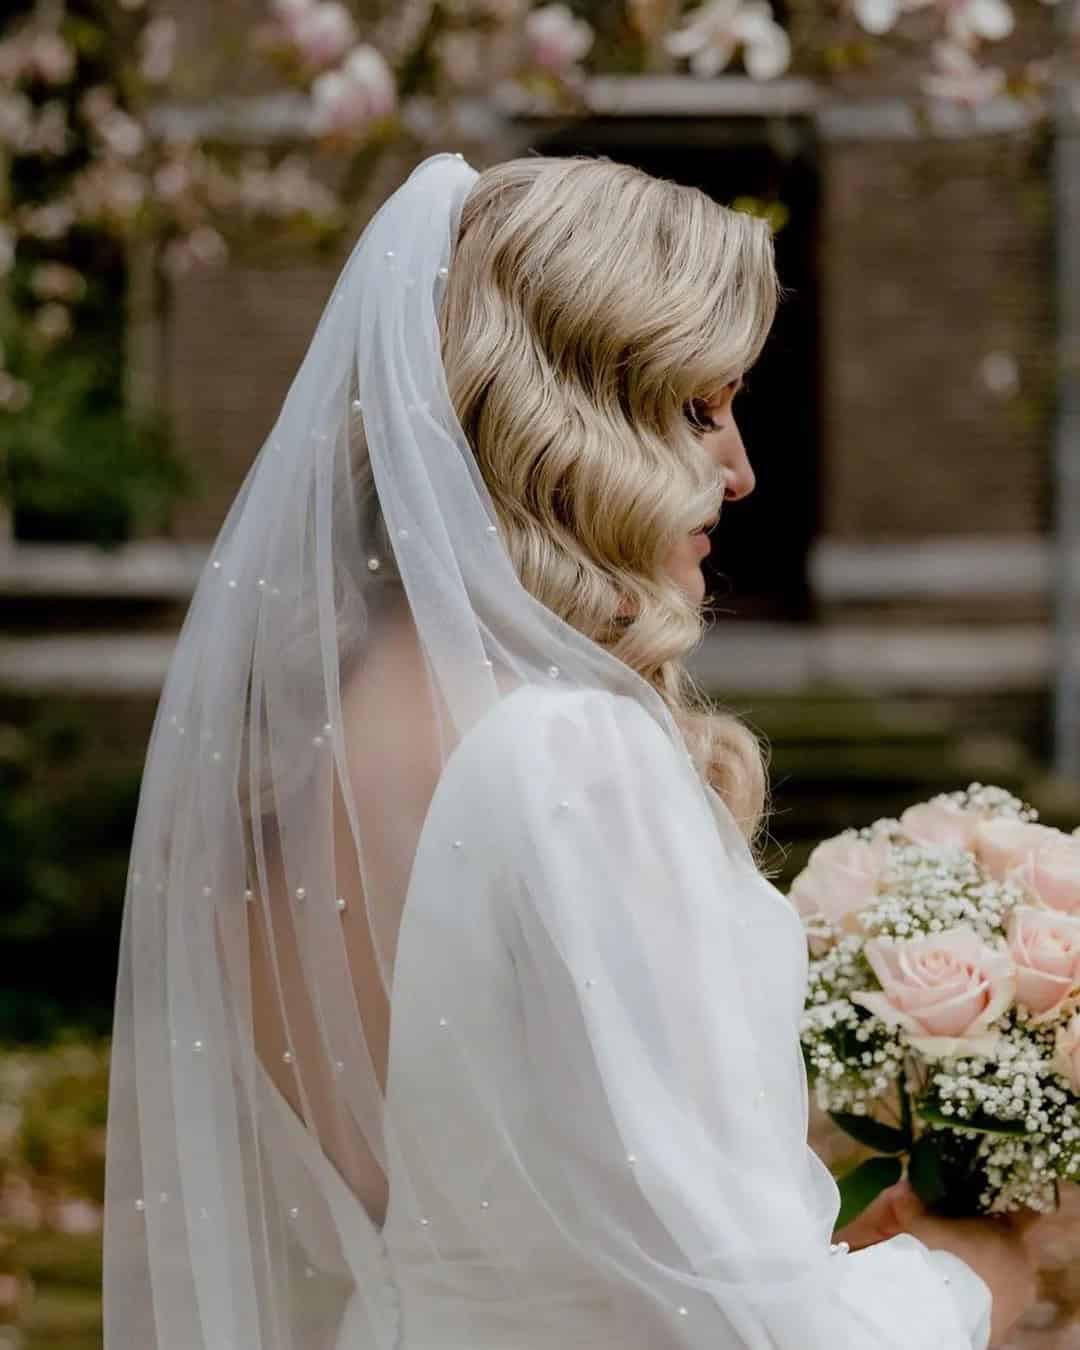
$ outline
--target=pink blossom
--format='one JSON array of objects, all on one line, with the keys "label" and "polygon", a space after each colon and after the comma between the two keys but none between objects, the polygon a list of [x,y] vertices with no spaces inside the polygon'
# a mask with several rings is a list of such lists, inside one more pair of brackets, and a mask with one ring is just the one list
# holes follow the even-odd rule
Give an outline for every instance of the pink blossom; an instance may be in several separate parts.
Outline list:
[{"label": "pink blossom", "polygon": [[0,83],[15,84],[21,76],[26,58],[26,46],[21,37],[13,37],[0,41]]},{"label": "pink blossom", "polygon": [[94,85],[86,90],[79,101],[79,107],[81,114],[88,123],[95,126],[115,109],[116,105],[114,93],[107,85]]},{"label": "pink blossom", "polygon": [[116,162],[102,161],[91,164],[77,176],[73,184],[74,204],[80,218],[90,221],[104,221],[123,226],[132,220],[142,205],[146,195],[146,182],[143,176]]},{"label": "pink blossom", "polygon": [[28,148],[33,135],[34,121],[34,111],[33,104],[29,97],[21,92],[7,93],[0,92],[0,144],[17,153],[24,153]]},{"label": "pink blossom", "polygon": [[85,1234],[98,1232],[102,1226],[102,1211],[100,1206],[79,1198],[72,1198],[59,1203],[52,1212],[51,1219],[54,1226],[63,1232],[70,1233]]},{"label": "pink blossom", "polygon": [[20,229],[25,235],[42,240],[54,241],[63,237],[73,226],[77,218],[75,208],[69,201],[60,200],[37,206],[28,206],[21,209],[18,215]]},{"label": "pink blossom", "polygon": [[811,854],[806,867],[795,879],[788,894],[801,915],[808,919],[820,916],[828,921],[851,927],[854,915],[877,899],[889,849],[887,840],[881,838],[872,843],[854,838],[840,836],[820,843]]},{"label": "pink blossom", "polygon": [[1005,85],[1005,72],[998,67],[981,67],[970,52],[956,42],[940,41],[932,46],[932,59],[936,69],[922,77],[923,90],[931,97],[972,107],[985,102],[1001,92]]},{"label": "pink blossom", "polygon": [[113,108],[109,114],[101,119],[97,126],[98,132],[109,151],[121,158],[132,158],[142,149],[145,139],[143,129],[136,120],[119,108]]},{"label": "pink blossom", "polygon": [[1052,1067],[1066,1078],[1074,1092],[1080,1093],[1080,1013],[1074,1013],[1067,1024],[1057,1031]]},{"label": "pink blossom", "polygon": [[193,181],[190,165],[182,159],[174,159],[160,166],[153,174],[152,183],[154,192],[159,201],[172,204],[179,200],[191,188]]},{"label": "pink blossom", "polygon": [[906,12],[935,8],[944,20],[949,37],[955,42],[969,46],[973,40],[999,40],[1009,35],[1014,27],[1014,17],[1007,0],[852,0],[852,9],[861,28],[874,35],[881,35],[893,29]]},{"label": "pink blossom", "polygon": [[979,816],[958,806],[947,799],[938,798],[931,801],[917,804],[904,811],[899,822],[903,833],[915,843],[933,847],[970,850],[980,821]]},{"label": "pink blossom", "polygon": [[470,31],[451,30],[441,35],[437,47],[438,59],[448,79],[456,88],[467,89],[477,84],[485,78],[484,45],[480,34]]},{"label": "pink blossom", "polygon": [[1013,1003],[1017,977],[1010,954],[986,945],[971,926],[962,924],[946,931],[908,939],[870,939],[864,947],[865,955],[881,985],[881,991],[858,991],[851,994],[852,1001],[872,1011],[886,1023],[904,1030],[912,1047],[930,1059],[962,1053],[991,1053],[999,1038],[987,1029]]},{"label": "pink blossom", "polygon": [[1016,395],[1020,387],[1020,375],[1016,358],[1009,352],[996,351],[987,353],[979,363],[978,369],[981,380],[988,391],[996,397],[1006,399]]},{"label": "pink blossom", "polygon": [[349,11],[336,0],[323,0],[319,3],[303,0],[300,4],[294,1],[276,6],[280,35],[307,70],[312,72],[326,69],[341,59],[356,40],[356,29]]},{"label": "pink blossom", "polygon": [[1080,841],[1061,834],[1060,841],[1045,845],[1008,872],[1008,880],[1020,885],[1033,899],[1049,909],[1080,914]]},{"label": "pink blossom", "polygon": [[195,260],[204,265],[217,265],[224,261],[228,254],[228,248],[222,235],[212,227],[203,225],[193,230],[188,239],[188,245]]},{"label": "pink blossom", "polygon": [[785,71],[790,63],[791,51],[788,34],[776,23],[769,0],[709,0],[687,14],[684,26],[665,38],[665,48],[674,56],[688,59],[692,74],[706,78],[718,74],[730,64],[740,47],[747,72],[752,78],[764,80],[777,77]]},{"label": "pink blossom", "polygon": [[852,8],[857,20],[864,30],[874,35],[882,35],[892,29],[898,21],[904,7],[899,0],[853,0]]},{"label": "pink blossom", "polygon": [[171,239],[162,251],[162,266],[167,275],[175,281],[186,275],[197,265],[208,266],[217,265],[224,261],[228,254],[226,242],[219,232],[208,226],[200,226],[187,235]]},{"label": "pink blossom", "polygon": [[530,11],[525,20],[525,36],[530,64],[538,69],[555,74],[563,74],[576,65],[589,52],[594,40],[593,28],[586,21],[575,16],[565,3],[550,3]]},{"label": "pink blossom", "polygon": [[1030,1010],[1037,1024],[1058,1015],[1072,1000],[1080,995],[1080,919],[1065,915],[1019,905],[1010,913],[1007,929],[1009,945],[1017,973],[1016,1001]]},{"label": "pink blossom", "polygon": [[55,342],[70,335],[72,328],[70,310],[65,306],[56,302],[49,302],[42,306],[34,315],[33,326],[36,333],[47,342]]},{"label": "pink blossom", "polygon": [[975,851],[981,865],[998,881],[1007,880],[1022,887],[1032,899],[1046,907],[1058,910],[1080,912],[1080,838],[1044,825],[1013,820],[991,820],[980,825],[975,836]]},{"label": "pink blossom", "polygon": [[1010,36],[1015,26],[1015,20],[1012,9],[1006,0],[948,0],[943,4],[938,0],[945,13],[947,29],[951,39],[969,49],[977,41],[998,41]]},{"label": "pink blossom", "polygon": [[30,288],[37,297],[44,300],[76,301],[82,298],[86,290],[86,280],[78,270],[65,264],[53,261],[41,264],[34,268],[30,278]]},{"label": "pink blossom", "polygon": [[170,77],[174,66],[177,31],[176,21],[172,17],[160,16],[151,21],[142,34],[139,67],[142,78],[151,84],[162,84]]},{"label": "pink blossom", "polygon": [[75,69],[75,52],[59,33],[46,31],[35,34],[30,38],[26,53],[26,67],[47,83],[54,85],[64,84],[71,80]]},{"label": "pink blossom", "polygon": [[175,283],[189,273],[195,265],[195,260],[188,245],[187,238],[177,237],[167,241],[162,248],[160,258],[160,265],[164,274]]},{"label": "pink blossom", "polygon": [[[271,169],[256,159],[247,163],[231,186],[234,191],[228,202],[231,207],[239,206],[250,215],[264,214],[276,218],[286,218],[299,215],[312,219],[334,220],[340,213],[341,203],[333,191],[314,177],[302,157],[290,156]],[[215,188],[215,197],[223,195],[224,183],[220,190]]]},{"label": "pink blossom", "polygon": [[29,132],[24,148],[29,153],[51,156],[61,156],[69,149],[70,137],[67,110],[64,104],[58,100],[50,100],[41,107],[36,122]]},{"label": "pink blossom", "polygon": [[6,371],[0,369],[0,409],[14,413],[20,412],[26,408],[30,402],[31,392],[29,385],[25,382],[16,378]]},{"label": "pink blossom", "polygon": [[1064,837],[1060,832],[1037,823],[1005,818],[998,818],[980,822],[975,834],[974,849],[979,863],[995,880],[1004,881],[1009,872],[1034,853]]},{"label": "pink blossom", "polygon": [[21,1320],[22,1314],[31,1294],[31,1286],[28,1277],[19,1272],[0,1272],[0,1322],[12,1324]]},{"label": "pink blossom", "polygon": [[84,119],[91,126],[106,150],[122,158],[131,158],[141,150],[145,139],[142,126],[129,114],[117,105],[114,91],[107,86],[98,85],[87,90],[80,101],[79,108]]},{"label": "pink blossom", "polygon": [[0,277],[5,276],[11,269],[14,264],[16,248],[16,238],[14,232],[8,227],[0,222]]},{"label": "pink blossom", "polygon": [[353,136],[367,130],[370,125],[390,115],[396,106],[396,88],[393,74],[381,53],[372,46],[362,45],[353,49],[341,70],[324,73],[315,80],[312,91],[318,127],[325,133]]}]

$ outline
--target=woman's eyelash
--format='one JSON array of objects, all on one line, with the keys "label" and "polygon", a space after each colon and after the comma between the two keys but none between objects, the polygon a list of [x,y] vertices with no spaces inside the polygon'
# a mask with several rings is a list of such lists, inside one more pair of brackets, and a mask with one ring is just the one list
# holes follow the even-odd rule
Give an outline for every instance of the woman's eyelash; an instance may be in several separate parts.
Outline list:
[{"label": "woman's eyelash", "polygon": [[704,399],[690,399],[684,406],[684,414],[692,429],[698,433],[706,433],[721,429],[722,424],[715,421],[708,412],[708,405]]}]

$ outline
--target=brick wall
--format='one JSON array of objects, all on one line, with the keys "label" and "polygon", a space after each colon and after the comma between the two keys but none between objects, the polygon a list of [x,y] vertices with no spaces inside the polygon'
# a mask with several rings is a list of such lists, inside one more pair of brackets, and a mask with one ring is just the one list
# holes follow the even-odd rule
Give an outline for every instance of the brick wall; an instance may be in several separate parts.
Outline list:
[{"label": "brick wall", "polygon": [[220,526],[235,491],[273,425],[332,286],[338,266],[296,262],[293,266],[266,267],[237,262],[216,273],[187,278],[174,294],[170,324],[168,393],[175,432],[201,482],[201,498],[185,505],[176,513],[177,534],[201,538],[212,537]]},{"label": "brick wall", "polygon": [[175,511],[174,533],[183,538],[213,538],[246,472],[272,428],[338,274],[369,216],[408,174],[414,161],[388,153],[380,162],[364,201],[357,204],[352,229],[340,248],[325,257],[268,246],[256,239],[235,250],[228,264],[219,269],[193,272],[170,291],[166,323],[164,395],[176,437],[200,481],[200,495]]},{"label": "brick wall", "polygon": [[[821,250],[824,432],[823,519],[825,533],[847,539],[877,540],[937,535],[1040,532],[1048,525],[1049,407],[1053,339],[1050,205],[1044,146],[1036,139],[833,142],[823,146]],[[1001,356],[1016,362],[1017,392],[994,396],[984,376],[985,362],[1001,364]]]}]

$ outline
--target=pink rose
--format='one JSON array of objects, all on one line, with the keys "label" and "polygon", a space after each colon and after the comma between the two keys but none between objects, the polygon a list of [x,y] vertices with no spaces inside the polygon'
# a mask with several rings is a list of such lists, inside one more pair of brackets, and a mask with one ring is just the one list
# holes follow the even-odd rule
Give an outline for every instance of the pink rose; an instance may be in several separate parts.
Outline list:
[{"label": "pink rose", "polygon": [[1007,931],[1010,949],[1016,969],[1016,1001],[1029,1009],[1037,1023],[1053,1018],[1075,997],[1080,995],[1080,918],[1019,905],[1009,916]]},{"label": "pink rose", "polygon": [[1056,831],[1051,831],[1056,836],[1008,871],[1008,880],[1018,884],[1035,900],[1050,909],[1072,913],[1080,913],[1080,841]]},{"label": "pink rose", "polygon": [[822,917],[832,923],[840,923],[876,900],[889,849],[888,841],[883,837],[871,843],[856,838],[840,836],[823,842],[814,849],[805,868],[792,883],[789,894],[803,918]]},{"label": "pink rose", "polygon": [[917,804],[904,811],[899,822],[904,833],[915,843],[934,847],[970,850],[980,819],[975,813],[965,810],[946,800],[939,799]]},{"label": "pink rose", "polygon": [[991,1052],[1000,1038],[986,1029],[1013,1003],[1016,981],[1011,955],[986,945],[970,925],[959,925],[950,930],[909,939],[870,939],[865,946],[866,956],[881,985],[881,990],[852,992],[851,1000],[870,1010],[888,1024],[904,1030],[912,1047],[927,1057]]},{"label": "pink rose", "polygon": [[1006,818],[997,818],[981,822],[976,831],[973,845],[978,861],[995,880],[1004,881],[1011,870],[1048,843],[1065,838],[1060,832],[1039,824]]},{"label": "pink rose", "polygon": [[1058,1030],[1052,1067],[1066,1078],[1075,1092],[1080,1093],[1080,1013],[1075,1013],[1064,1027]]}]

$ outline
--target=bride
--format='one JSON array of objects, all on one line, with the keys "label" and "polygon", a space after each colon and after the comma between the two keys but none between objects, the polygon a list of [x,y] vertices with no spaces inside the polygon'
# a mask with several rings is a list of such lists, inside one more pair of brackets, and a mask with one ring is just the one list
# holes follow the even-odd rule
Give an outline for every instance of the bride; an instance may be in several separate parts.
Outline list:
[{"label": "bride", "polygon": [[1031,1296],[1031,1264],[1020,1224],[931,1219],[898,1187],[836,1241],[837,1186],[807,1144],[807,1092],[797,1033],[807,965],[802,928],[791,906],[754,866],[765,779],[756,740],[697,696],[681,663],[703,634],[701,562],[723,503],[754,487],[732,403],[772,324],[777,290],[768,228],[693,191],[602,158],[527,156],[478,172],[449,152],[425,159],[368,224],[344,267],[285,402],[228,515],[191,603],[157,712],[139,804],[122,932],[109,1117],[104,1289],[106,1350],[966,1350],[1000,1340]]}]

